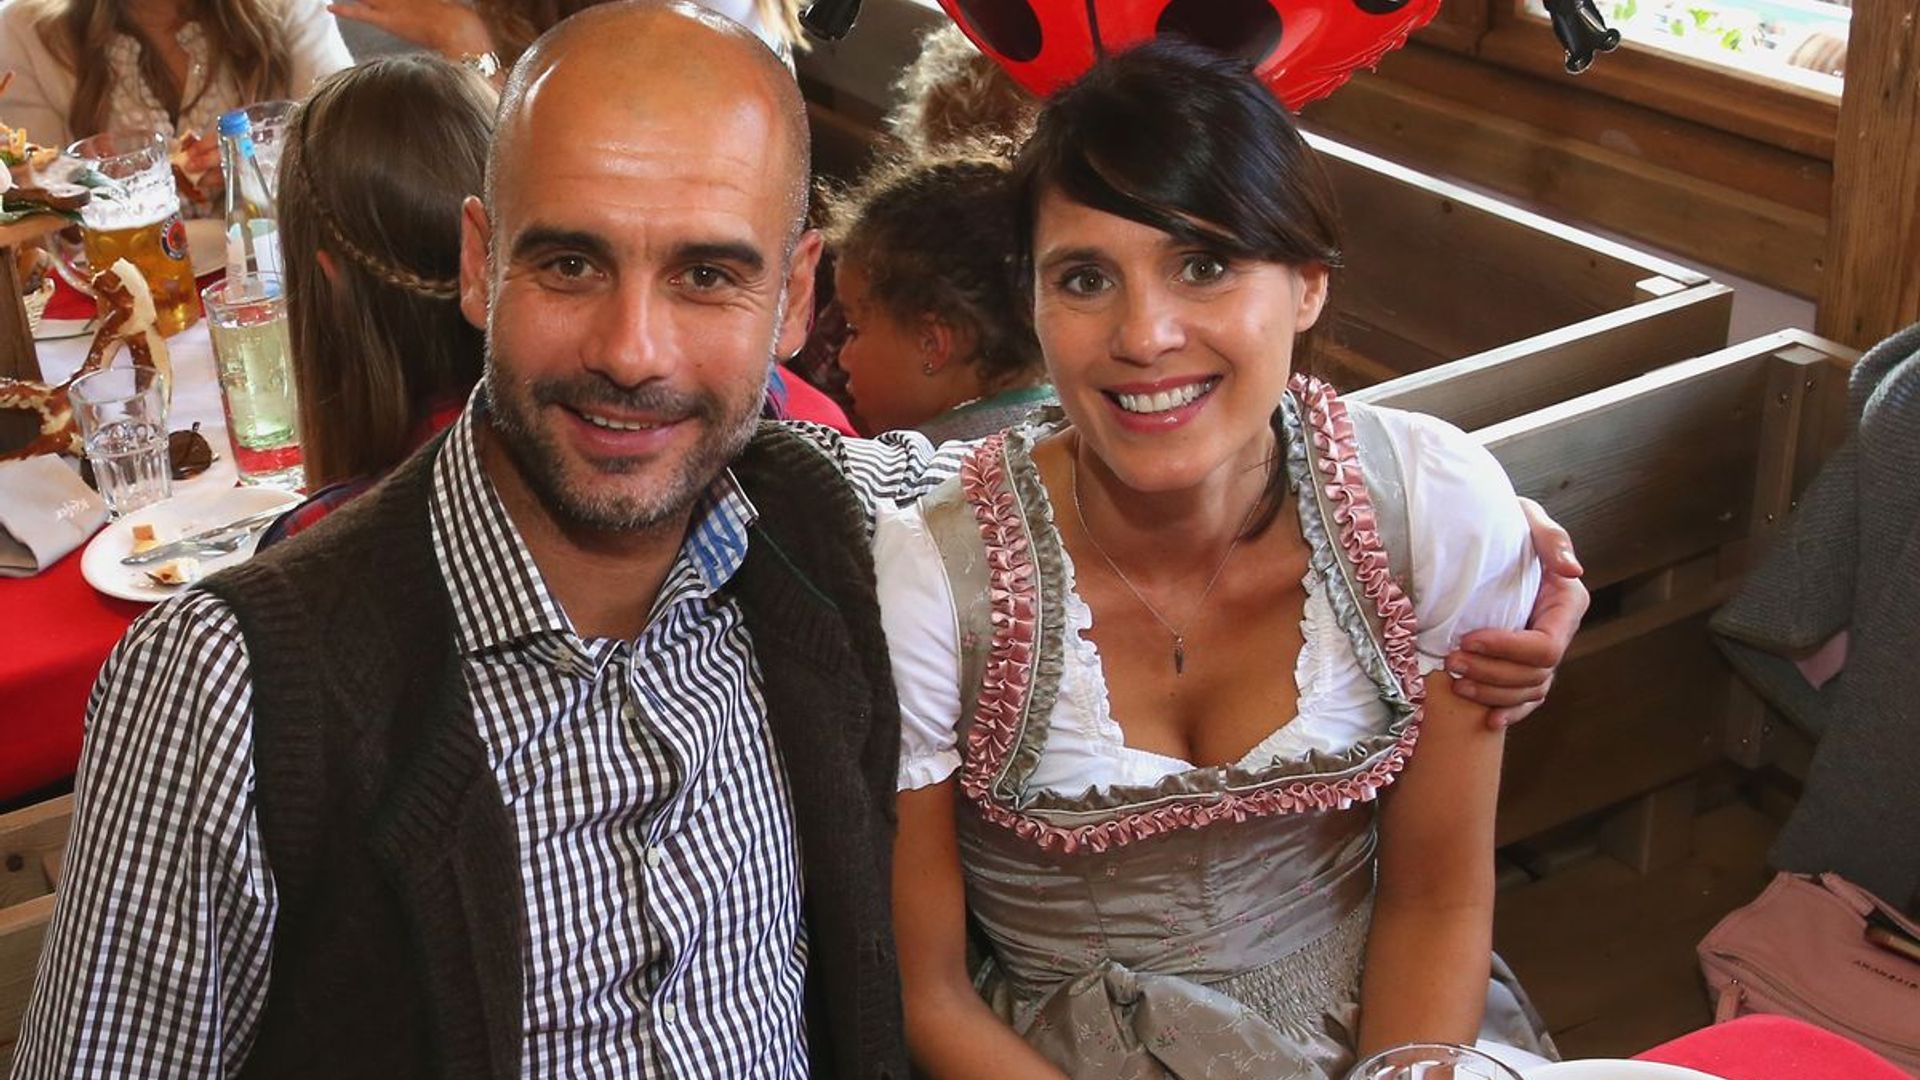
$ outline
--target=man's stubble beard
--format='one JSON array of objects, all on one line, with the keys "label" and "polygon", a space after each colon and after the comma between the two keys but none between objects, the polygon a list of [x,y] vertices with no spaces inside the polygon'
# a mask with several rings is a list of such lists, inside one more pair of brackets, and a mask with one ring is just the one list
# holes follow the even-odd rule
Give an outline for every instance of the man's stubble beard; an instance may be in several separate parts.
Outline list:
[{"label": "man's stubble beard", "polygon": [[[489,423],[518,473],[550,515],[563,525],[603,531],[643,532],[678,523],[709,486],[744,449],[754,433],[767,386],[764,376],[731,404],[710,393],[672,390],[650,384],[626,391],[592,375],[512,382],[488,343],[484,381]],[[540,427],[538,417],[544,407],[557,404],[572,406],[600,405],[675,417],[699,426],[699,439],[655,485],[642,492],[597,493],[583,488],[581,481],[597,476],[618,476],[665,464],[655,459],[613,459],[579,465],[589,473],[586,478],[568,478],[566,457],[555,436]]]}]

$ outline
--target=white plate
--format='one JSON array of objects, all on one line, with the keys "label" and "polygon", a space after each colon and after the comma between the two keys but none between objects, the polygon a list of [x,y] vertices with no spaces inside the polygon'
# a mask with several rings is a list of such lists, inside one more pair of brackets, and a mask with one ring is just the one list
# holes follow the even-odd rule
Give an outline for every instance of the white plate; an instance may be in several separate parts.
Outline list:
[{"label": "white plate", "polygon": [[33,336],[35,341],[53,341],[76,337],[91,333],[94,325],[94,319],[46,319],[42,318],[35,330]]},{"label": "white plate", "polygon": [[1722,1080],[1705,1073],[1669,1064],[1626,1060],[1591,1059],[1554,1063],[1529,1069],[1522,1073],[1524,1080]]},{"label": "white plate", "polygon": [[[298,495],[262,487],[237,487],[218,491],[179,495],[139,510],[108,525],[91,541],[83,555],[81,567],[84,579],[99,592],[122,599],[156,603],[182,592],[186,586],[161,586],[153,583],[142,568],[122,565],[120,560],[132,553],[132,529],[135,524],[154,524],[157,537],[164,542],[277,507],[290,507],[301,501]],[[201,577],[250,558],[259,535],[258,531],[240,549],[229,555],[200,559]]]}]

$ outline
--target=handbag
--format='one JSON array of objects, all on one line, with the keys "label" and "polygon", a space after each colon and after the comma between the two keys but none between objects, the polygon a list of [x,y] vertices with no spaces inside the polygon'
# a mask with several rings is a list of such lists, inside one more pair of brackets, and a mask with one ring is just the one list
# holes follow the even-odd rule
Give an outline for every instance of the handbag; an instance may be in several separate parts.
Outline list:
[{"label": "handbag", "polygon": [[1920,927],[1897,909],[1836,874],[1806,875],[1779,873],[1756,900],[1730,913],[1699,942],[1698,955],[1719,1023],[1753,1012],[1793,1017],[1840,1034],[1880,1054],[1911,1075],[1920,1077]]}]

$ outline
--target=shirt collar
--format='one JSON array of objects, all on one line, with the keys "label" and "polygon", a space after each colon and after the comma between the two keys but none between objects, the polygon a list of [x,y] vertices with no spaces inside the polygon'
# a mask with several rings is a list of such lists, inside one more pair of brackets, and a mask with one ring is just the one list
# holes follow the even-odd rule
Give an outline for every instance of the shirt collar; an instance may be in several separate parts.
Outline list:
[{"label": "shirt collar", "polygon": [[[572,625],[550,589],[483,467],[477,441],[477,425],[484,423],[483,387],[477,387],[439,450],[434,467],[431,527],[436,558],[454,605],[458,646],[465,655],[549,634],[574,635]],[[728,582],[744,562],[750,528],[758,514],[730,469],[714,480],[695,506],[692,525],[656,602],[655,614],[676,603],[710,595]]]}]

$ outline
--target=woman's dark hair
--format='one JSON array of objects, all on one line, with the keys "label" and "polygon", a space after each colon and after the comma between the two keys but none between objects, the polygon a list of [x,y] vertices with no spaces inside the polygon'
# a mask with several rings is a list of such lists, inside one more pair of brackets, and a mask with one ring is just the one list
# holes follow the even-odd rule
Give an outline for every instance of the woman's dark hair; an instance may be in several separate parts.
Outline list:
[{"label": "woman's dark hair", "polygon": [[983,145],[943,159],[894,158],[877,163],[852,190],[824,194],[828,238],[842,264],[856,266],[866,275],[871,296],[895,320],[909,325],[928,314],[973,337],[973,354],[965,359],[989,388],[1013,385],[1038,375],[1044,364],[1027,315],[1029,304],[1013,271],[1016,237],[1007,162]]},{"label": "woman's dark hair", "polygon": [[[279,204],[293,365],[300,404],[303,457],[310,488],[388,470],[406,455],[413,429],[435,399],[463,393],[477,381],[484,357],[483,338],[458,309],[461,200],[481,191],[496,100],[492,88],[473,72],[428,55],[414,54],[377,60],[330,76],[291,117],[279,172]],[[325,251],[333,272],[323,273],[318,256]]]},{"label": "woman's dark hair", "polygon": [[[1253,75],[1249,64],[1175,38],[1161,38],[1107,59],[1048,101],[1014,168],[1017,258],[1022,278],[1032,287],[1032,242],[1038,205],[1045,193],[1056,192],[1074,202],[1149,226],[1230,257],[1292,265],[1340,265],[1341,242],[1334,197],[1322,168],[1281,103]],[[1270,524],[1287,491],[1286,469],[1277,461],[1250,536]],[[1310,330],[1295,343],[1295,367],[1310,370],[1314,332]],[[1272,421],[1284,447],[1280,414]]]}]

